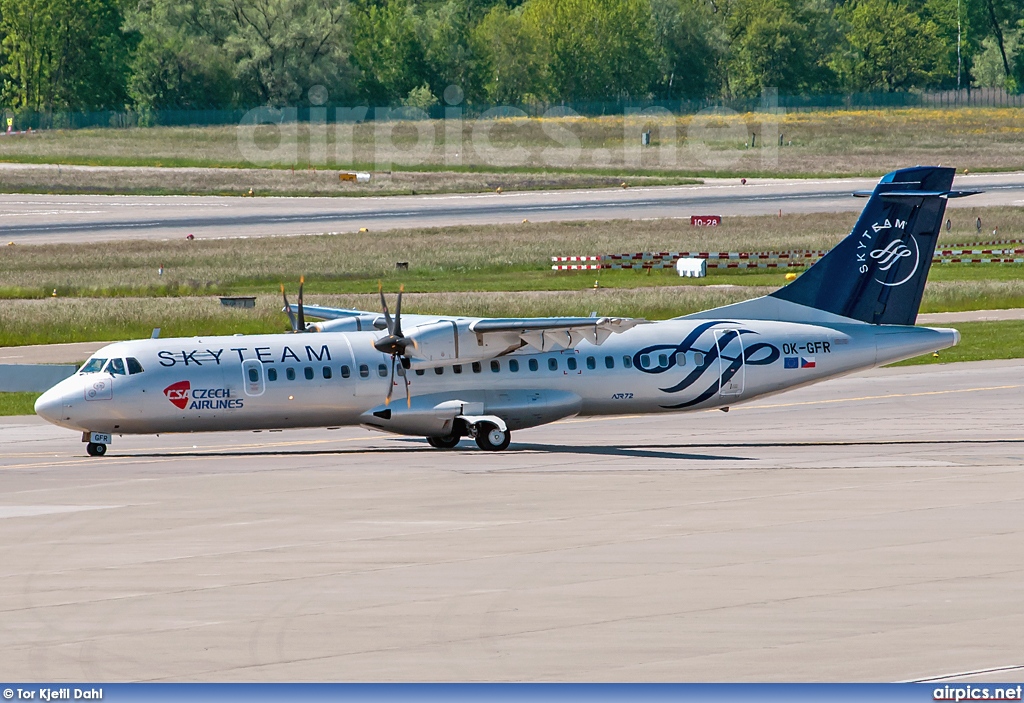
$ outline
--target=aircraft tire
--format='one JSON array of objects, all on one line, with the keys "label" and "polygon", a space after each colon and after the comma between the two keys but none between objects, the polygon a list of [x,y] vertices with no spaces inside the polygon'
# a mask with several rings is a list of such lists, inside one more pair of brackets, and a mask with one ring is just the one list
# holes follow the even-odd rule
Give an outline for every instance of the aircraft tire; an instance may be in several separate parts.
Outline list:
[{"label": "aircraft tire", "polygon": [[502,431],[496,426],[492,424],[485,424],[480,427],[476,437],[476,442],[480,449],[487,451],[503,451],[510,445],[510,431]]},{"label": "aircraft tire", "polygon": [[457,446],[461,439],[461,437],[457,435],[449,435],[442,437],[428,437],[427,440],[430,445],[431,446],[438,449],[452,449]]},{"label": "aircraft tire", "polygon": [[105,455],[108,446],[104,444],[92,443],[91,442],[87,444],[87,455],[95,457],[101,457]]}]

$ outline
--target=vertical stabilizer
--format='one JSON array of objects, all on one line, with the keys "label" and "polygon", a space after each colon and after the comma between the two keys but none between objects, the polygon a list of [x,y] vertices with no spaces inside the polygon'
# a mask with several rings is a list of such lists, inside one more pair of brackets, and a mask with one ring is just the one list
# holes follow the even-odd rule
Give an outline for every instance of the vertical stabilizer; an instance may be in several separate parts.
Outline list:
[{"label": "vertical stabilizer", "polygon": [[947,198],[971,194],[951,191],[955,169],[939,167],[916,167],[896,171],[884,176],[870,194],[868,202],[851,234],[796,280],[770,296],[872,324],[914,325],[945,210]]}]

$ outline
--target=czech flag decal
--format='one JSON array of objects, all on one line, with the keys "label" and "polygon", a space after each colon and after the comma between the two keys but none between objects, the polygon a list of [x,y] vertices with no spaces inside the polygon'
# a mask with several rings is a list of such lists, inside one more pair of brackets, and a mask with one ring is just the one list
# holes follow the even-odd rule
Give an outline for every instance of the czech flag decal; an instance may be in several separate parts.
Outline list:
[{"label": "czech flag decal", "polygon": [[800,357],[800,368],[805,369],[816,368],[815,357]]}]

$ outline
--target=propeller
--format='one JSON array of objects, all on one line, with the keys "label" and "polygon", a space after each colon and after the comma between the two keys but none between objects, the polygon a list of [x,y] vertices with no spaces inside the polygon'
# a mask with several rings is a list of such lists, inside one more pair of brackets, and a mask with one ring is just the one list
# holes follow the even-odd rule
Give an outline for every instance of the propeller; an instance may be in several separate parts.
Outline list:
[{"label": "propeller", "polygon": [[297,315],[292,312],[283,283],[280,287],[284,302],[284,309],[288,316],[292,333],[307,332],[304,314],[303,296],[304,276],[301,276],[297,304]]},{"label": "propeller", "polygon": [[[415,347],[415,341],[405,337],[401,328],[401,305],[404,286],[401,287],[396,301],[395,318],[391,317],[383,291],[381,282],[379,282],[379,293],[387,327],[388,335],[374,342],[373,346],[380,352],[391,355],[391,374],[388,391],[385,400],[385,405],[389,405],[393,392],[396,363],[399,356],[405,356],[407,348],[411,346]],[[411,406],[411,398],[408,378],[406,373],[402,373],[406,391],[407,407]]]}]

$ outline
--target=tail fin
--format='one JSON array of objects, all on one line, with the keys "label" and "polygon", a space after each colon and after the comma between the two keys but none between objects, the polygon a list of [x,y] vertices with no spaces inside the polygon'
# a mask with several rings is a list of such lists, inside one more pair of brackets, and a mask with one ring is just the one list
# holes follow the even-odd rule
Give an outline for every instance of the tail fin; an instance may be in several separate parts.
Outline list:
[{"label": "tail fin", "polygon": [[915,323],[948,198],[974,194],[950,190],[956,169],[937,167],[915,167],[892,172],[883,177],[873,191],[851,234],[796,280],[770,295],[775,298],[873,324],[911,325]]}]

